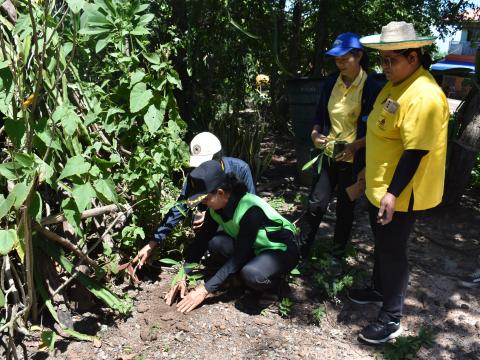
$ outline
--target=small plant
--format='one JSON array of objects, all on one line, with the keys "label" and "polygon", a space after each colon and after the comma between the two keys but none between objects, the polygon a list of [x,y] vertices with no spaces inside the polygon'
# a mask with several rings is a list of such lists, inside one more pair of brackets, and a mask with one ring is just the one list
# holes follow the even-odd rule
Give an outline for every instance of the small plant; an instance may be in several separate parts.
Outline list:
[{"label": "small plant", "polygon": [[282,299],[279,305],[279,313],[281,317],[285,318],[289,317],[290,314],[292,309],[293,303],[288,297]]},{"label": "small plant", "polygon": [[430,348],[433,344],[434,339],[434,335],[432,330],[428,328],[421,328],[418,335],[414,336],[398,337],[394,343],[388,343],[383,351],[383,355],[386,360],[412,360],[417,358],[416,354],[422,347],[426,348]]},{"label": "small plant", "polygon": [[282,208],[286,211],[289,211],[293,209],[293,205],[289,203],[287,203],[285,199],[281,196],[278,196],[268,200],[269,205],[275,209],[276,210],[278,210]]},{"label": "small plant", "polygon": [[320,306],[312,310],[311,314],[313,318],[315,324],[319,325],[320,324],[322,319],[326,316],[327,312],[326,311],[326,307],[323,305]]},{"label": "small plant", "polygon": [[164,258],[159,261],[165,264],[172,265],[178,268],[178,270],[171,282],[172,287],[180,281],[185,279],[189,288],[194,288],[197,284],[198,280],[202,279],[204,275],[198,273],[194,274],[190,273],[186,274],[185,267],[192,270],[199,270],[200,265],[196,263],[191,263],[187,264],[183,261],[178,261],[168,258]]}]

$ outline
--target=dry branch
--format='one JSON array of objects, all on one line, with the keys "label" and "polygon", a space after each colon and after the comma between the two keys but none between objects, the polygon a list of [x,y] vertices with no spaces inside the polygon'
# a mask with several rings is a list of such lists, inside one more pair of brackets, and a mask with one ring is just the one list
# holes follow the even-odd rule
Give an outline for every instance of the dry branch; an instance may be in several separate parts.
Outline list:
[{"label": "dry branch", "polygon": [[39,232],[48,239],[56,242],[72,252],[86,263],[96,268],[99,267],[98,263],[87,256],[83,253],[81,251],[78,247],[66,239],[36,223],[33,224],[33,229]]},{"label": "dry branch", "polygon": [[[81,213],[81,219],[97,216],[116,211],[120,210],[120,205],[111,204],[113,205],[109,205],[87,210]],[[41,220],[41,225],[46,226],[44,225],[49,225],[59,223],[67,220],[63,213],[47,216]]]}]

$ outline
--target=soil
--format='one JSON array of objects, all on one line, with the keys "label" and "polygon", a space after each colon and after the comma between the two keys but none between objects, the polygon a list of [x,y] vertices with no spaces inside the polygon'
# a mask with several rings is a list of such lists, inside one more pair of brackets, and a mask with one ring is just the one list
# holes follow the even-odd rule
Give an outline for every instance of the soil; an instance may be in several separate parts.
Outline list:
[{"label": "soil", "polygon": [[[336,302],[328,301],[313,284],[312,275],[301,275],[290,284],[290,299],[294,302],[289,317],[283,318],[274,310],[253,315],[241,310],[239,305],[243,292],[241,288],[225,291],[209,299],[201,307],[186,315],[181,314],[165,304],[162,298],[169,286],[172,273],[166,269],[160,273],[153,271],[140,273],[143,281],[137,288],[123,288],[134,300],[135,308],[128,318],[117,318],[106,309],[76,315],[73,320],[76,329],[96,335],[101,339],[99,343],[81,342],[66,338],[58,339],[54,353],[38,351],[39,338],[33,335],[23,339],[28,358],[35,359],[176,359],[381,359],[386,347],[374,347],[360,343],[357,338],[360,329],[376,318],[379,308],[374,305],[357,305],[350,303],[343,292]],[[480,233],[478,227],[480,220],[480,192],[469,191],[457,207],[448,209],[440,208],[422,214],[418,220],[410,240],[409,252],[411,272],[402,325],[404,329],[403,336],[417,336],[422,328],[431,330],[435,336],[430,348],[422,347],[415,358],[424,359],[480,359],[480,288],[464,289],[458,286],[458,278],[467,274],[480,265],[475,262],[480,252]],[[277,148],[269,169],[264,175],[259,186],[260,195],[266,198],[283,197],[280,211],[293,220],[298,218],[302,212],[302,201],[308,193],[308,188],[300,186],[295,181],[296,166],[295,157],[288,139],[283,139],[282,148]],[[356,207],[356,219],[352,241],[359,252],[351,265],[371,271],[373,247],[364,198]],[[334,216],[330,213],[320,227],[317,241],[331,238],[334,227]],[[321,305],[326,306],[326,315],[318,324],[314,323],[311,312]]]}]

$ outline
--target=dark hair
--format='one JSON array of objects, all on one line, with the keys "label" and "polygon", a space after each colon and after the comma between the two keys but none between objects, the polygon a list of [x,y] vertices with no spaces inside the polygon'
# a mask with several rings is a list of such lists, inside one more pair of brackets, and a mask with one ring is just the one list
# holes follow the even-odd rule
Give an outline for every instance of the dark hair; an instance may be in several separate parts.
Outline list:
[{"label": "dark hair", "polygon": [[247,193],[247,186],[242,181],[238,179],[234,173],[227,173],[225,179],[225,181],[216,189],[221,189],[225,191],[225,192],[232,193],[241,197],[242,196],[246,193]]},{"label": "dark hair", "polygon": [[212,160],[220,161],[224,155],[223,149],[220,150],[216,153],[213,155]]},{"label": "dark hair", "polygon": [[360,65],[364,71],[367,71],[369,67],[369,59],[368,55],[366,51],[362,49],[352,49],[350,52],[351,54],[356,55],[360,53],[361,53]]},{"label": "dark hair", "polygon": [[424,68],[428,70],[432,64],[433,62],[430,54],[427,52],[422,48],[407,48],[409,49],[394,50],[394,52],[398,53],[406,57],[412,52],[415,52],[417,55],[421,64]]}]

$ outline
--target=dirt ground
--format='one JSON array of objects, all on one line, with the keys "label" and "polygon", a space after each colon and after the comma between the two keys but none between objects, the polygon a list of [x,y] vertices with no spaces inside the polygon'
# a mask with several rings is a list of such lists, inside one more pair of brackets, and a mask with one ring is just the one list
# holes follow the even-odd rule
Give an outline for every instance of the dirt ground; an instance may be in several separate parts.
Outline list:
[{"label": "dirt ground", "polygon": [[[357,340],[358,331],[376,317],[379,308],[374,305],[357,305],[350,303],[343,292],[336,303],[326,301],[315,287],[309,276],[302,275],[290,284],[293,307],[289,317],[285,318],[274,312],[251,315],[239,309],[239,299],[242,295],[242,289],[227,291],[207,300],[205,304],[188,315],[182,315],[164,304],[162,298],[169,285],[172,274],[166,270],[160,273],[143,273],[143,281],[138,288],[128,288],[124,290],[135,299],[135,309],[129,318],[117,318],[104,310],[76,315],[75,328],[101,337],[101,344],[63,339],[59,340],[54,353],[38,351],[38,339],[31,337],[24,339],[29,358],[38,360],[49,358],[74,360],[95,359],[359,359],[381,359],[384,348],[365,345]],[[471,272],[476,266],[476,258],[480,252],[480,193],[470,191],[463,199],[461,205],[453,209],[436,209],[420,216],[411,237],[409,250],[411,273],[403,321],[404,336],[417,336],[421,328],[431,329],[435,336],[431,348],[422,348],[416,356],[420,359],[480,359],[480,288],[469,290],[460,288],[457,284],[458,277]],[[260,195],[265,197],[280,196],[287,202],[279,209],[292,219],[296,219],[301,212],[300,195],[306,195],[309,188],[299,186],[295,181],[295,161],[290,146],[278,149],[259,187]],[[356,208],[356,219],[352,241],[359,251],[352,265],[371,270],[373,251],[371,233],[367,217],[365,200],[361,200]],[[319,231],[318,241],[331,238],[334,226],[334,216],[327,216]],[[328,312],[318,325],[313,322],[311,311],[323,303]]]}]

